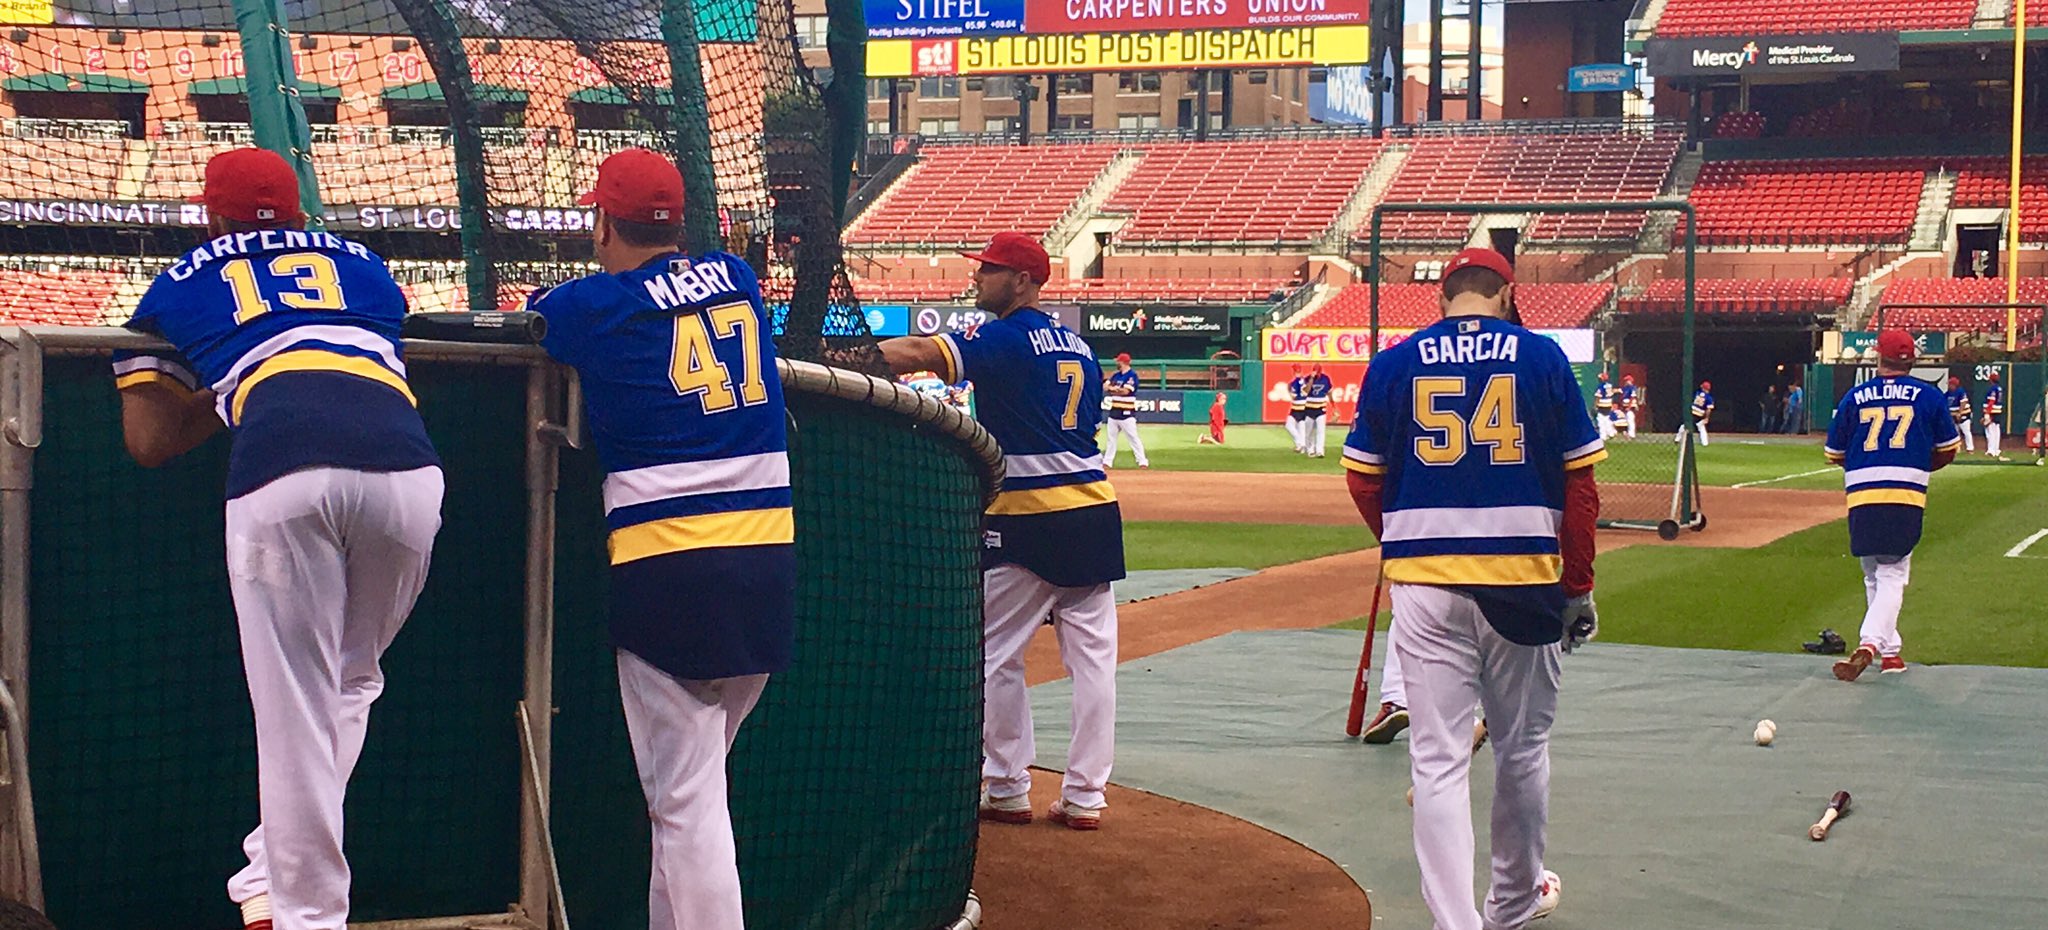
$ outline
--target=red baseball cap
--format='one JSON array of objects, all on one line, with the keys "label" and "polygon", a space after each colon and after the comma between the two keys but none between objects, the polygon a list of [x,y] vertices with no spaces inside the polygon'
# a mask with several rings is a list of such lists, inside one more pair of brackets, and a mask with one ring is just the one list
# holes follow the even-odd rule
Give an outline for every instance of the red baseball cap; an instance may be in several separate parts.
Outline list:
[{"label": "red baseball cap", "polygon": [[258,148],[242,148],[226,151],[211,158],[204,169],[204,193],[189,197],[187,202],[204,204],[210,214],[246,223],[303,223],[305,218],[301,210],[298,176],[283,157],[270,150]]},{"label": "red baseball cap", "polygon": [[678,170],[668,158],[645,148],[628,148],[609,156],[600,164],[595,188],[578,199],[581,206],[595,205],[613,218],[654,225],[673,225],[681,223],[684,203],[684,183]]},{"label": "red baseball cap", "polygon": [[1050,263],[1048,254],[1035,237],[1019,232],[1003,232],[995,234],[987,248],[978,253],[962,252],[963,256],[973,260],[1025,273],[1036,283],[1043,285],[1050,279]]},{"label": "red baseball cap", "polygon": [[1502,276],[1507,283],[1513,283],[1515,278],[1512,266],[1504,256],[1492,249],[1480,248],[1469,248],[1457,253],[1444,268],[1443,279],[1448,280],[1452,273],[1468,267],[1478,267],[1493,271]]},{"label": "red baseball cap", "polygon": [[1918,358],[1918,349],[1912,336],[1906,332],[1898,330],[1890,330],[1880,333],[1877,343],[1879,358],[1892,361],[1911,362]]},{"label": "red baseball cap", "polygon": [[1130,363],[1132,356],[1128,353],[1120,353],[1115,357],[1115,361],[1122,363]]}]

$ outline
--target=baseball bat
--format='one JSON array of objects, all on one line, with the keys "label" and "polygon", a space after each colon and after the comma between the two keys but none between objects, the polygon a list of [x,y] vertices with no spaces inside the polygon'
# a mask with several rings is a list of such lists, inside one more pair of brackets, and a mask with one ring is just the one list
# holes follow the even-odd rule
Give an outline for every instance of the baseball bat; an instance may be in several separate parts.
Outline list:
[{"label": "baseball bat", "polygon": [[410,314],[403,321],[400,334],[407,338],[479,343],[527,345],[538,344],[544,338],[547,328],[546,319],[533,311],[477,312],[427,312]]},{"label": "baseball bat", "polygon": [[1836,791],[1832,797],[1828,807],[1819,821],[1809,828],[1809,835],[1812,840],[1818,842],[1826,839],[1833,824],[1840,817],[1850,812],[1852,798],[1847,790]]},{"label": "baseball bat", "polygon": [[1358,737],[1362,731],[1368,695],[1367,683],[1381,597],[1384,589],[1383,579],[1376,580],[1371,603],[1363,649],[1355,677],[1346,725],[1347,737]]}]

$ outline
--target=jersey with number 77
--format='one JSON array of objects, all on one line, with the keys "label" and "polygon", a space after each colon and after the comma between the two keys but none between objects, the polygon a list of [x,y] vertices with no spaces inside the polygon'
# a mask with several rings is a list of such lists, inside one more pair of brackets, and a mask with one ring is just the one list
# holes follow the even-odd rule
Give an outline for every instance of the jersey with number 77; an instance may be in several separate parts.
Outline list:
[{"label": "jersey with number 77", "polygon": [[1844,467],[1852,551],[1855,556],[1909,555],[1919,539],[1935,452],[1958,449],[1961,439],[1943,393],[1932,385],[1909,376],[1881,376],[1858,385],[1845,394],[1830,425],[1825,450],[1828,460]]}]

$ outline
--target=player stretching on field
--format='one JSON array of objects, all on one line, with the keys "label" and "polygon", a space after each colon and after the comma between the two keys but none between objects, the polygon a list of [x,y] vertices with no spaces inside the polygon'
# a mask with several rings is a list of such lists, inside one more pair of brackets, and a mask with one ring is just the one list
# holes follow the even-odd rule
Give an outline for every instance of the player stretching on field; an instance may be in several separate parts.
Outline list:
[{"label": "player stretching on field", "polygon": [[1999,374],[1995,371],[1989,374],[1989,382],[1983,399],[1983,419],[1987,455],[1993,458],[2003,459],[2000,446],[2003,428],[2004,402],[2004,393]]},{"label": "player stretching on field", "polygon": [[[1690,411],[1690,422],[1696,428],[1700,446],[1710,445],[1707,425],[1715,405],[1710,382],[1702,381],[1692,401]],[[1679,442],[1683,440],[1687,425],[1683,421],[1673,442]]]},{"label": "player stretching on field", "polygon": [[1290,408],[1286,428],[1294,444],[1294,451],[1301,454],[1308,453],[1308,429],[1306,392],[1307,378],[1302,374],[1301,365],[1292,366],[1292,376],[1287,386],[1290,402]]},{"label": "player stretching on field", "polygon": [[1093,353],[1083,340],[1036,307],[1039,289],[1050,276],[1049,257],[1034,237],[1006,231],[969,259],[976,260],[977,306],[995,317],[967,334],[889,339],[879,347],[893,371],[937,368],[950,380],[972,379],[979,399],[979,419],[1005,451],[1006,477],[985,522],[985,789],[980,812],[985,819],[1026,824],[1033,818],[1028,795],[1035,744],[1022,664],[1025,650],[1047,613],[1053,614],[1061,657],[1073,681],[1073,732],[1061,799],[1051,806],[1050,819],[1081,831],[1098,827],[1113,756],[1117,622],[1110,582],[1125,577],[1120,511],[1093,438],[1101,422],[1102,378]]},{"label": "player stretching on field", "polygon": [[1105,469],[1113,467],[1120,433],[1128,439],[1138,467],[1149,468],[1143,444],[1139,437],[1136,415],[1137,400],[1140,378],[1130,365],[1131,357],[1128,353],[1120,353],[1116,358],[1117,369],[1108,379],[1104,388],[1109,405],[1108,424],[1103,462]]},{"label": "player stretching on field", "polygon": [[550,322],[543,348],[580,375],[594,447],[606,472],[603,489],[611,567],[609,624],[629,739],[653,827],[649,905],[652,930],[740,930],[744,920],[726,783],[727,751],[772,675],[788,668],[793,645],[794,552],[784,403],[770,331],[753,270],[739,258],[717,251],[692,258],[679,250],[684,190],[680,173],[665,157],[644,149],[625,149],[601,163],[595,190],[580,201],[597,207],[592,256],[606,270],[538,293],[529,304]]},{"label": "player stretching on field", "polygon": [[1635,383],[1632,375],[1624,375],[1622,385],[1616,396],[1617,419],[1629,439],[1635,439],[1637,435],[1637,426],[1638,412],[1644,400],[1644,393]]},{"label": "player stretching on field", "polygon": [[1963,450],[1974,452],[1974,443],[1971,412],[1971,402],[1969,393],[1959,377],[1951,376],[1949,380],[1949,389],[1945,396],[1950,416],[1955,424],[1963,443]]},{"label": "player stretching on field", "polygon": [[1328,406],[1333,390],[1333,383],[1319,362],[1311,366],[1311,372],[1302,382],[1302,402],[1304,406],[1304,418],[1302,426],[1303,445],[1307,455],[1314,458],[1324,457]]},{"label": "player stretching on field", "polygon": [[1616,434],[1615,389],[1609,380],[1609,375],[1604,371],[1598,374],[1598,384],[1594,393],[1595,413],[1594,418],[1599,435],[1602,440],[1613,438]]},{"label": "player stretching on field", "polygon": [[[1607,455],[1586,411],[1570,364],[1555,343],[1505,321],[1512,298],[1513,271],[1505,258],[1487,249],[1460,252],[1445,268],[1442,320],[1381,354],[1369,370],[1344,460],[1359,511],[1382,542],[1383,566],[1394,608],[1391,648],[1406,674],[1415,816],[1414,837],[1424,897],[1439,930],[1518,928],[1556,908],[1559,881],[1543,868],[1549,777],[1548,735],[1556,712],[1561,650],[1594,635],[1592,562],[1598,499],[1590,467]],[[1472,900],[1474,849],[1468,781],[1475,704],[1483,706],[1495,740],[1496,778],[1491,832],[1493,873],[1483,921]]]},{"label": "player stretching on field", "polygon": [[171,341],[177,355],[115,354],[127,451],[144,467],[155,467],[199,445],[225,424],[234,435],[226,483],[226,554],[255,723],[260,824],[243,842],[249,864],[229,881],[228,892],[251,930],[343,930],[348,918],[350,875],[343,853],[343,802],[347,782],[362,750],[370,708],[384,687],[380,658],[406,620],[425,582],[443,494],[443,476],[407,383],[398,334],[406,301],[381,259],[359,244],[303,228],[297,177],[283,158],[265,149],[237,149],[214,157],[205,168],[204,196],[212,239],[171,265],[153,283],[126,326]]},{"label": "player stretching on field", "polygon": [[1852,553],[1860,559],[1864,575],[1867,605],[1857,650],[1834,665],[1835,676],[1853,682],[1873,661],[1881,661],[1881,672],[1905,672],[1897,621],[1910,575],[1910,556],[1920,537],[1930,473],[1951,463],[1961,443],[1943,397],[1934,386],[1909,376],[1917,351],[1912,337],[1902,331],[1886,331],[1879,336],[1879,376],[1852,389],[1837,407],[1824,450],[1829,462],[1844,466]]}]

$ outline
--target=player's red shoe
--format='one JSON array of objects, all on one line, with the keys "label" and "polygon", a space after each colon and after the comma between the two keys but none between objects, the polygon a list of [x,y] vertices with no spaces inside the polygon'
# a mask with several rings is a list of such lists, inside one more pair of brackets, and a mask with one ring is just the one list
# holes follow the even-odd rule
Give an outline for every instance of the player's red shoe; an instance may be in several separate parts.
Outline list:
[{"label": "player's red shoe", "polygon": [[1049,819],[1053,822],[1078,831],[1093,831],[1099,829],[1101,814],[1104,808],[1088,808],[1071,805],[1063,798],[1054,802],[1049,811]]},{"label": "player's red shoe", "polygon": [[984,821],[1009,824],[1030,824],[1034,818],[1028,795],[999,798],[983,793],[979,807],[979,818]]},{"label": "player's red shoe", "polygon": [[267,894],[259,894],[239,904],[242,915],[244,930],[272,930],[273,924],[270,902]]},{"label": "player's red shoe", "polygon": [[1907,669],[1907,665],[1899,655],[1888,655],[1882,657],[1880,663],[1880,670],[1882,674],[1893,674],[1904,673]]},{"label": "player's red shoe", "polygon": [[1399,705],[1383,702],[1377,715],[1362,732],[1363,742],[1370,744],[1386,744],[1391,742],[1398,734],[1409,726],[1410,722],[1407,710]]},{"label": "player's red shoe", "polygon": [[1868,644],[1860,646],[1847,657],[1833,664],[1833,673],[1840,681],[1853,682],[1874,662],[1878,660],[1877,648]]}]

